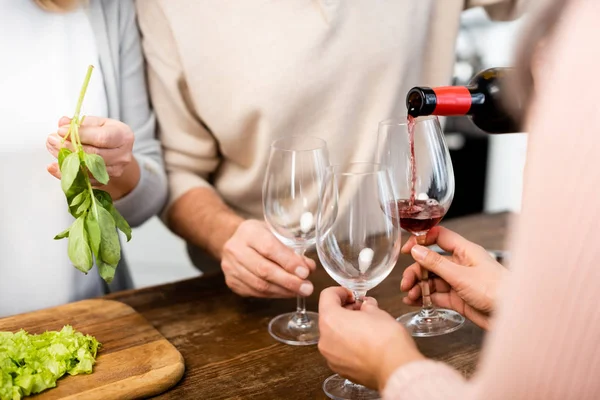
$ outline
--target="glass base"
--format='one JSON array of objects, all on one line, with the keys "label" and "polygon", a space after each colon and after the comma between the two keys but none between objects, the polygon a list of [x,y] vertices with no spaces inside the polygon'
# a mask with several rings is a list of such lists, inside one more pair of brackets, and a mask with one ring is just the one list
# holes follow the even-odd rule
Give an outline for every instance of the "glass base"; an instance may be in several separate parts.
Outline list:
[{"label": "glass base", "polygon": [[269,324],[268,330],[273,338],[281,342],[291,345],[310,345],[317,344],[319,339],[318,313],[308,311],[304,313],[299,313],[293,312],[280,315],[271,320]]},{"label": "glass base", "polygon": [[349,380],[344,378],[337,374],[335,374],[326,379],[323,384],[323,390],[328,397],[335,400],[379,400],[381,398],[378,392],[361,385],[353,383]]},{"label": "glass base", "polygon": [[446,309],[435,309],[431,310],[422,310],[418,312],[414,312],[403,315],[397,318],[397,321],[404,325],[411,335],[415,337],[429,337],[441,335],[456,331],[463,325],[465,320],[463,316],[454,311]]}]

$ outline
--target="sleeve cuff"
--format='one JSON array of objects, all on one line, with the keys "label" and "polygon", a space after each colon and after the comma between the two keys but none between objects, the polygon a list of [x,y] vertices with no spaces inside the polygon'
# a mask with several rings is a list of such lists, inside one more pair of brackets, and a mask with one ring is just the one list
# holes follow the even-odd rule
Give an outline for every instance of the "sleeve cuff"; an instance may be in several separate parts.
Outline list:
[{"label": "sleeve cuff", "polygon": [[132,227],[139,226],[153,216],[159,213],[166,201],[167,195],[167,186],[166,175],[154,161],[145,157],[135,155],[140,168],[140,178],[138,183],[134,189],[128,194],[122,198],[113,203],[117,209]]},{"label": "sleeve cuff", "polygon": [[467,386],[465,378],[459,374],[456,370],[443,363],[430,360],[419,360],[407,364],[396,370],[390,377],[382,394],[384,400],[401,400],[405,399],[418,400],[424,400],[462,398]]},{"label": "sleeve cuff", "polygon": [[168,171],[169,191],[169,197],[167,203],[162,212],[161,215],[162,220],[166,222],[166,217],[171,206],[181,197],[190,190],[197,188],[208,188],[213,189],[213,186],[200,176],[186,171]]}]

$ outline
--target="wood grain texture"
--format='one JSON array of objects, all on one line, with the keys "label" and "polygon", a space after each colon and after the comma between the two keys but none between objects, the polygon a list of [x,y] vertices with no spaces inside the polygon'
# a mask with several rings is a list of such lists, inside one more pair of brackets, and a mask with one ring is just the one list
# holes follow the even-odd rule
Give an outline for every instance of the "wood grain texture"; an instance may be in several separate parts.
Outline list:
[{"label": "wood grain texture", "polygon": [[112,300],[95,299],[82,301],[26,314],[0,319],[0,331],[16,331],[22,328],[32,334],[41,333],[47,330],[59,330],[68,323],[81,333],[93,335],[102,344],[93,373],[89,375],[67,376],[59,380],[56,387],[31,398],[42,400],[53,400],[57,399],[82,400],[136,399],[155,395],[163,392],[178,382],[184,373],[184,363],[181,354],[153,327],[144,318],[128,305]]},{"label": "wood grain texture", "polygon": [[[175,387],[156,398],[163,399],[265,399],[274,400],[326,399],[320,385],[331,373],[316,346],[295,347],[278,343],[267,332],[268,321],[278,314],[295,310],[295,300],[275,300],[245,299],[234,294],[227,288],[221,275],[216,275],[188,280],[156,287],[119,293],[111,296],[132,306],[157,328],[184,356],[186,364],[186,375]],[[484,333],[470,322],[456,332],[438,337],[416,339],[420,349],[426,356],[449,363],[467,377],[475,370]],[[507,213],[454,219],[443,224],[489,249],[503,249],[508,217]],[[377,298],[381,307],[396,317],[414,309],[402,304],[399,286],[403,269],[412,263],[411,257],[402,256],[392,274],[368,294]],[[336,285],[320,266],[310,279],[315,284],[315,293],[307,299],[308,310],[317,310],[318,294],[325,287]]]}]

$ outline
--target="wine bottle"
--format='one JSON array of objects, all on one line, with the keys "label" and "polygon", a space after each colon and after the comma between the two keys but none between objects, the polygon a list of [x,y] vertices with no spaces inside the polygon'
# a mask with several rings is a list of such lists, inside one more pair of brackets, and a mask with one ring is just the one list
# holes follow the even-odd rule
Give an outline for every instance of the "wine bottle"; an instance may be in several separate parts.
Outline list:
[{"label": "wine bottle", "polygon": [[[415,117],[430,115],[447,116],[455,116],[468,115],[476,126],[489,133],[509,133],[520,132],[520,125],[512,114],[505,107],[503,98],[506,94],[505,83],[513,72],[513,68],[493,68],[482,71],[473,77],[468,86],[424,87],[414,87],[407,94],[406,103],[409,115]],[[514,99],[516,107],[520,109],[518,99]]]}]

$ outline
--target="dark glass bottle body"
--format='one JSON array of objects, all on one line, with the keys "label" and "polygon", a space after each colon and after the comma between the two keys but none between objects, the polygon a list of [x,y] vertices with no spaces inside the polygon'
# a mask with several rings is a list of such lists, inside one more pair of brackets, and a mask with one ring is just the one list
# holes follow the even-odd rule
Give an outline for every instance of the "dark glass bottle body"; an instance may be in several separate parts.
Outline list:
[{"label": "dark glass bottle body", "polygon": [[506,96],[504,87],[513,69],[509,68],[493,68],[482,71],[473,77],[468,86],[424,87],[414,87],[407,94],[406,102],[408,114],[414,117],[429,115],[448,116],[455,116],[468,115],[476,126],[488,133],[508,133],[521,132],[520,125],[504,105],[504,100],[501,96]]}]

